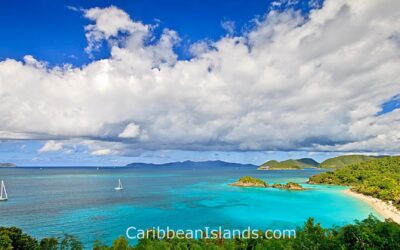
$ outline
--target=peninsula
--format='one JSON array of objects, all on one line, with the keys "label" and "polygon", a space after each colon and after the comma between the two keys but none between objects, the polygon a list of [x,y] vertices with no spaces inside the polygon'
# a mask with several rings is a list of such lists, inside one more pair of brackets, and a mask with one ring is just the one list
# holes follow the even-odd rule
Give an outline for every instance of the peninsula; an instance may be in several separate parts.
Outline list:
[{"label": "peninsula", "polygon": [[312,184],[326,184],[348,186],[352,188],[345,193],[361,199],[367,202],[385,217],[390,218],[399,223],[400,223],[400,156],[394,156],[392,157],[387,157],[375,158],[371,160],[350,165],[340,168],[332,172],[326,172],[310,177],[308,182]]}]

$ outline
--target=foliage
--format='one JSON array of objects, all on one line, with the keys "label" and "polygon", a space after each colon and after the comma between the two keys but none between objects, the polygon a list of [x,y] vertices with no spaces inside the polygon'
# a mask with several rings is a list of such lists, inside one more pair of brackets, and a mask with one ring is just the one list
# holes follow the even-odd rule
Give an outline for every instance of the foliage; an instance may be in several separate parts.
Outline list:
[{"label": "foliage", "polygon": [[12,249],[31,250],[35,250],[37,247],[38,243],[36,239],[26,234],[23,234],[21,229],[14,227],[7,228],[3,227],[0,227],[0,245],[3,246],[3,244],[5,249]]},{"label": "foliage", "polygon": [[58,240],[55,238],[45,238],[40,241],[40,249],[43,250],[58,250]]},{"label": "foliage", "polygon": [[286,189],[293,190],[300,190],[304,189],[300,184],[293,182],[288,182],[288,183],[284,185],[285,190]]},{"label": "foliage", "polygon": [[81,242],[73,236],[67,235],[59,240],[55,238],[43,238],[40,242],[36,239],[28,235],[23,233],[21,229],[14,227],[0,227],[0,249],[3,250],[82,250],[83,246]]},{"label": "foliage", "polygon": [[334,157],[326,160],[322,162],[319,166],[320,168],[333,169],[339,168],[354,164],[368,161],[376,159],[376,157],[367,156],[363,155],[344,155],[342,156]]},{"label": "foliage", "polygon": [[341,168],[333,172],[328,172],[312,176],[308,182],[312,183],[330,184],[352,186],[354,191],[375,197],[384,200],[394,202],[392,203],[400,209],[400,156],[394,157],[385,157],[366,162],[355,164]]},{"label": "foliage", "polygon": [[[259,231],[258,237],[243,238],[237,237],[230,239],[221,238],[187,239],[189,238],[181,239],[175,238],[165,239],[151,238],[140,239],[136,246],[129,246],[128,241],[125,237],[119,237],[109,246],[98,241],[94,242],[93,250],[162,250],[167,249],[182,250],[186,249],[201,250],[205,249],[214,250],[223,250],[227,249],[236,250],[254,249],[255,250],[271,249],[278,250],[326,250],[335,249],[339,250],[366,249],[386,250],[393,249],[393,250],[400,249],[400,225],[390,221],[381,221],[371,216],[362,221],[358,221],[354,224],[344,226],[331,229],[325,229],[311,218],[307,220],[303,227],[297,229],[295,237],[294,236],[277,239],[273,238],[267,238],[265,232]],[[82,244],[75,238],[67,234],[63,239],[49,238],[42,239],[39,244],[37,240],[23,233],[20,229],[14,227],[12,228],[0,228],[0,250],[22,250],[29,249],[40,250],[83,249]],[[22,238],[29,239],[30,244],[18,245]]]}]

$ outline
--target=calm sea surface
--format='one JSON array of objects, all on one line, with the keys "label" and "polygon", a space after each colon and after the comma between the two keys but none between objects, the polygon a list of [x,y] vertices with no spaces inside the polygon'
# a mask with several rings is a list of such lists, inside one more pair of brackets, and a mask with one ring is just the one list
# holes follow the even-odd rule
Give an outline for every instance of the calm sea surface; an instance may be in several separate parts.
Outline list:
[{"label": "calm sea surface", "polygon": [[[317,170],[281,171],[258,171],[252,167],[170,167],[108,168],[45,168],[0,168],[0,178],[5,181],[10,201],[0,203],[0,226],[16,226],[37,237],[60,236],[65,233],[76,235],[88,249],[97,238],[109,244],[118,236],[125,234],[125,230],[131,226],[144,229],[158,226],[179,229],[201,229],[205,227],[244,228],[248,226],[261,229],[292,228],[302,225],[308,217],[313,217],[324,226],[342,225],[366,217],[371,213],[380,218],[367,204],[342,194],[340,187],[328,187],[313,185],[304,185],[312,189],[304,191],[286,191],[271,189],[231,187],[227,185],[244,175],[248,175],[261,178],[269,183],[284,183],[290,181],[304,183],[308,177],[320,172]],[[119,192],[114,190],[119,177],[122,181],[125,189]]]}]

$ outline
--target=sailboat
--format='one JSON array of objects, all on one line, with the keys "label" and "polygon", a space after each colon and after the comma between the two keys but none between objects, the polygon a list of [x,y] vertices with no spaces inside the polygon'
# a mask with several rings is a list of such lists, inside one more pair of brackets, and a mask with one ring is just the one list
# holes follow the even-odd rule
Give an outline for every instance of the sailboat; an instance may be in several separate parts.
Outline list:
[{"label": "sailboat", "polygon": [[118,179],[118,186],[114,188],[114,189],[118,191],[123,190],[123,188],[122,183],[120,179]]},{"label": "sailboat", "polygon": [[4,182],[2,179],[1,183],[0,192],[0,201],[7,201],[8,199],[8,198]]}]

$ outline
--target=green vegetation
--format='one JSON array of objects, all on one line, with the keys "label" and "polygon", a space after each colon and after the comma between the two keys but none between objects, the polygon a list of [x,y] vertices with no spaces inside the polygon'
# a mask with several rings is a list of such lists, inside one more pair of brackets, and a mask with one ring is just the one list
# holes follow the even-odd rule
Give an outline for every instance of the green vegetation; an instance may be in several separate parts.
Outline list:
[{"label": "green vegetation", "polygon": [[[244,176],[234,183],[230,184],[231,186],[248,187],[262,187],[266,188],[270,187],[266,182],[265,182],[260,179],[249,176]],[[304,189],[300,184],[292,182],[289,182],[285,184],[273,184],[271,187],[273,188],[283,189],[288,190],[304,190]]]},{"label": "green vegetation", "polygon": [[284,189],[291,190],[304,190],[304,189],[300,184],[292,182],[288,182],[288,183],[284,185]]},{"label": "green vegetation", "polygon": [[319,166],[320,168],[333,169],[339,168],[353,164],[364,162],[365,162],[376,159],[376,157],[367,156],[363,155],[342,155],[344,156],[340,156],[328,159],[322,162]]},{"label": "green vegetation", "polygon": [[331,158],[324,161],[320,164],[311,158],[291,159],[279,162],[280,161],[272,160],[268,161],[259,166],[258,170],[298,170],[306,168],[313,168],[317,167],[327,169],[335,169],[357,163],[365,162],[376,159],[379,157],[360,155],[344,155],[340,156]]},{"label": "green vegetation", "polygon": [[287,190],[304,190],[304,189],[300,184],[292,182],[288,182],[287,184],[281,184],[277,183],[272,185],[272,188],[284,189]]},{"label": "green vegetation", "polygon": [[283,169],[287,169],[291,170],[292,169],[296,170],[297,169],[312,168],[318,166],[319,163],[314,160],[310,158],[303,158],[301,159],[291,159],[279,162],[280,161],[272,160],[268,161],[261,165],[258,169],[261,170],[272,170]]},{"label": "green vegetation", "polygon": [[[366,249],[382,250],[399,249],[400,235],[400,225],[390,221],[381,221],[372,216],[362,221],[358,221],[354,224],[344,226],[331,229],[325,229],[311,218],[307,220],[303,227],[297,229],[295,236],[274,239],[271,234],[267,234],[268,238],[266,237],[265,232],[260,231],[256,236],[251,234],[250,237],[236,237],[232,239],[228,239],[221,237],[199,239],[177,238],[164,239],[153,237],[145,239],[140,239],[136,246],[129,246],[127,238],[122,237],[117,238],[111,246],[96,241],[93,246],[93,250],[145,250],[152,249],[156,250],[167,249],[174,249],[178,250],[189,249],[200,250],[204,249],[213,250],[222,250],[226,249],[237,250],[244,250],[248,249],[261,250],[265,249],[284,250],[298,250],[302,249],[325,250],[335,249],[339,250]],[[82,244],[74,238],[70,236],[60,241],[54,238],[46,238],[39,241],[28,235],[22,233],[19,228],[0,228],[0,249],[5,250],[79,250],[83,249]]]},{"label": "green vegetation", "polygon": [[268,187],[269,185],[265,182],[260,179],[248,176],[243,176],[245,177],[242,177],[237,181],[236,182],[231,184],[233,186],[250,187]]},{"label": "green vegetation", "polygon": [[45,238],[40,241],[28,235],[23,233],[21,229],[14,227],[0,227],[0,249],[3,250],[83,250],[83,245],[79,240],[74,237],[70,235],[66,235],[62,238]]},{"label": "green vegetation", "polygon": [[333,172],[327,172],[313,176],[309,180],[310,183],[321,184],[330,184],[351,186],[354,191],[375,197],[387,201],[391,201],[398,208],[400,208],[400,156],[390,157],[376,158],[372,160],[347,166],[339,169]]}]

